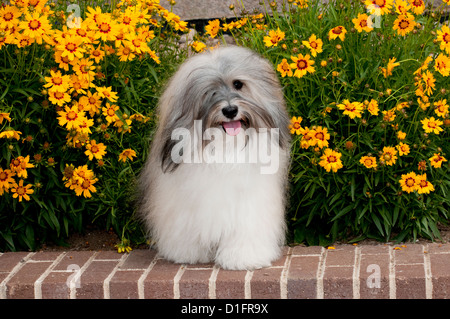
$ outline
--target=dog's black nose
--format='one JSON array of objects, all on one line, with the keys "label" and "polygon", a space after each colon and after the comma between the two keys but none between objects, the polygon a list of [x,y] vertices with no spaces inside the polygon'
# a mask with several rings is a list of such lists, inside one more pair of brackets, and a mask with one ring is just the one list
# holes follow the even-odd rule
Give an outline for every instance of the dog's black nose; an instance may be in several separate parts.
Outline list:
[{"label": "dog's black nose", "polygon": [[228,118],[231,119],[232,119],[237,115],[238,111],[238,107],[234,106],[228,106],[222,109],[222,111],[223,115]]}]

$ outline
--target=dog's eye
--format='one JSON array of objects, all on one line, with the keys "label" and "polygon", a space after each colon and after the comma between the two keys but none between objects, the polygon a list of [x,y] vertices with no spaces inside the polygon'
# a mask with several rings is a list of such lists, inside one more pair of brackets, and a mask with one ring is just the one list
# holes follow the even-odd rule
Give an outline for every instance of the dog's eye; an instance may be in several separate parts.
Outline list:
[{"label": "dog's eye", "polygon": [[237,90],[241,90],[243,86],[243,83],[242,82],[238,80],[234,80],[233,83],[234,88]]}]

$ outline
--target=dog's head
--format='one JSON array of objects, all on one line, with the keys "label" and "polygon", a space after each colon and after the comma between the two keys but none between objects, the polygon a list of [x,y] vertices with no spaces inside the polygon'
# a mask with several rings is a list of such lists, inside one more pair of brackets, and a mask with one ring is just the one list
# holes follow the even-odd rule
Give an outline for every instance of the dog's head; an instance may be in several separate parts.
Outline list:
[{"label": "dog's head", "polygon": [[173,131],[178,128],[192,129],[195,121],[200,121],[203,131],[210,128],[219,128],[229,135],[234,136],[249,128],[259,129],[264,128],[268,129],[279,128],[279,137],[280,147],[288,147],[290,135],[288,129],[289,120],[286,112],[282,89],[272,65],[266,60],[251,50],[236,46],[220,48],[194,56],[186,61],[171,79],[160,101],[159,109],[160,120],[159,124],[162,142],[161,153],[163,170],[172,170],[177,167],[170,160],[170,153],[175,143],[171,138]]}]

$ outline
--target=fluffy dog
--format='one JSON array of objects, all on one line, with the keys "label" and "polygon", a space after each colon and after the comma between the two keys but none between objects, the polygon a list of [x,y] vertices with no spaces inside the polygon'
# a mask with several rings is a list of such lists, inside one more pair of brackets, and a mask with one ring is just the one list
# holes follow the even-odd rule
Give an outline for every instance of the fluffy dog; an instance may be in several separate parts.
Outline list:
[{"label": "fluffy dog", "polygon": [[281,86],[271,64],[253,51],[240,47],[235,46],[218,48],[192,57],[185,61],[169,82],[159,102],[159,124],[152,142],[149,157],[139,177],[140,197],[139,212],[161,257],[179,263],[199,263],[214,262],[225,269],[254,269],[270,266],[279,256],[285,240],[285,206],[290,147],[289,118],[286,112]]}]

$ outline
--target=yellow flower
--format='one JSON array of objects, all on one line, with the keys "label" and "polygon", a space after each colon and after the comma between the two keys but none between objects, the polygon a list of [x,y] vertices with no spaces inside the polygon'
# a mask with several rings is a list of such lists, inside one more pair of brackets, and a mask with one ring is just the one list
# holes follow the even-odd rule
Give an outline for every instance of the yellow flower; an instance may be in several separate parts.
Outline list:
[{"label": "yellow flower", "polygon": [[345,99],[342,103],[337,105],[338,109],[345,111],[343,113],[344,115],[348,115],[352,120],[356,117],[361,118],[362,116],[361,114],[363,110],[363,104],[359,102],[351,102],[347,99]]},{"label": "yellow flower", "polygon": [[415,14],[419,15],[423,13],[425,9],[425,4],[423,0],[409,0],[411,4],[412,10]]},{"label": "yellow flower", "polygon": [[279,42],[283,40],[285,37],[285,33],[283,32],[278,28],[275,32],[275,30],[271,30],[269,31],[269,35],[264,37],[264,42],[266,47],[268,47],[277,46]]},{"label": "yellow flower", "polygon": [[133,50],[127,45],[121,45],[117,50],[116,54],[119,56],[121,62],[122,61],[130,61],[134,59],[136,55],[135,54]]},{"label": "yellow flower", "polygon": [[202,42],[198,41],[194,41],[190,46],[197,52],[203,52],[206,47],[206,46],[207,45]]},{"label": "yellow flower", "polygon": [[117,92],[112,91],[112,87],[97,87],[96,89],[98,93],[100,98],[105,98],[109,101],[112,102],[116,102],[118,99]]},{"label": "yellow flower", "polygon": [[99,15],[96,19],[97,27],[96,33],[95,31],[94,39],[100,39],[104,41],[114,41],[116,40],[116,36],[120,33],[120,28],[116,21],[111,19],[109,15],[107,15],[101,14],[103,15]]},{"label": "yellow flower", "polygon": [[445,77],[450,75],[450,59],[447,55],[440,53],[436,59],[435,62],[435,70],[439,72],[442,76],[446,76]]},{"label": "yellow flower", "polygon": [[95,68],[93,67],[92,66],[94,62],[94,61],[84,58],[81,59],[77,60],[76,59],[74,64],[73,65],[73,70],[77,75],[79,78],[87,80],[88,82],[92,82],[94,80],[95,72],[94,73]]},{"label": "yellow flower", "polygon": [[282,61],[277,67],[277,71],[279,71],[280,72],[282,77],[285,77],[286,75],[289,77],[291,77],[293,74],[292,70],[288,62],[287,63],[287,59],[282,59]]},{"label": "yellow flower", "polygon": [[321,53],[323,51],[322,46],[323,48],[323,42],[321,39],[317,38],[315,34],[313,34],[309,37],[308,41],[302,41],[302,44],[306,46],[307,48],[311,50],[311,55],[314,57],[318,56],[317,55],[317,53]]},{"label": "yellow flower", "polygon": [[214,19],[216,20],[209,21],[207,26],[205,26],[206,34],[212,36],[210,37],[215,38],[220,30],[220,22],[218,19]]},{"label": "yellow flower", "polygon": [[14,172],[8,169],[2,170],[4,169],[0,168],[0,196],[3,195],[4,191],[8,192],[11,187],[15,184],[15,180],[12,177],[16,175]]},{"label": "yellow flower", "polygon": [[51,27],[46,15],[41,15],[37,12],[33,12],[32,14],[28,13],[25,14],[25,19],[19,23],[19,26],[23,31],[22,35],[30,38],[36,41],[37,43],[42,44],[43,37],[47,37],[51,32]]},{"label": "yellow flower", "polygon": [[449,112],[449,106],[446,99],[445,99],[434,102],[433,104],[435,108],[435,113],[439,116],[445,118]]},{"label": "yellow flower", "polygon": [[9,122],[11,122],[10,113],[0,113],[0,124],[2,123],[4,119],[8,121]]},{"label": "yellow flower", "polygon": [[77,132],[83,135],[87,135],[91,133],[92,133],[90,129],[94,124],[94,120],[93,119],[89,119],[85,117],[81,117],[83,118],[80,118],[80,124],[75,128]]},{"label": "yellow flower", "polygon": [[405,144],[401,142],[396,147],[399,153],[399,156],[408,155],[410,153],[410,149],[409,145]]},{"label": "yellow flower", "polygon": [[106,147],[103,143],[99,143],[97,144],[95,140],[91,140],[86,146],[87,150],[85,151],[85,155],[87,155],[89,159],[89,160],[93,160],[94,157],[98,160],[102,159],[105,154],[107,153],[106,151]]},{"label": "yellow flower", "polygon": [[116,105],[108,103],[106,103],[106,107],[103,107],[102,109],[103,113],[102,113],[106,118],[106,122],[107,120],[108,124],[112,123],[118,120],[119,120],[119,118],[116,114],[116,111],[120,110],[118,109],[120,108]]},{"label": "yellow flower", "polygon": [[360,160],[359,162],[367,168],[376,168],[377,166],[376,157],[370,156],[363,156]]},{"label": "yellow flower", "polygon": [[441,153],[435,153],[434,156],[433,156],[430,158],[429,159],[431,166],[435,167],[436,168],[441,168],[443,162],[447,162],[447,161],[444,157],[439,154]]},{"label": "yellow flower", "polygon": [[18,25],[19,25],[19,19],[22,14],[22,13],[16,6],[6,5],[6,6],[0,9],[0,29],[4,29],[3,30],[7,29],[14,28]]},{"label": "yellow flower", "polygon": [[146,53],[151,51],[146,42],[145,38],[141,35],[133,33],[130,33],[125,36],[126,41],[126,45],[134,52],[138,54]]},{"label": "yellow flower", "polygon": [[398,16],[398,17],[394,22],[393,30],[396,30],[399,35],[404,36],[413,30],[416,24],[414,20],[414,16],[411,14],[403,14]]},{"label": "yellow flower", "polygon": [[84,38],[77,36],[68,36],[66,37],[61,39],[61,42],[56,46],[57,50],[61,50],[61,57],[67,57],[69,61],[73,61],[76,58],[80,59],[83,58],[83,55],[86,51],[83,47]]},{"label": "yellow flower", "polygon": [[298,0],[294,1],[294,4],[298,6],[298,7],[304,9],[302,8],[307,8],[308,6],[308,0]]},{"label": "yellow flower", "polygon": [[294,63],[290,63],[290,67],[295,70],[294,72],[294,76],[300,78],[307,74],[308,73],[314,73],[316,69],[312,66],[315,62],[312,60],[310,60],[310,55],[306,54],[304,57],[301,53],[297,57],[291,56],[291,58]]},{"label": "yellow flower", "polygon": [[319,165],[324,168],[327,172],[334,171],[332,172],[337,172],[337,170],[343,167],[343,165],[341,159],[342,154],[331,149],[327,148],[324,152],[320,159]]},{"label": "yellow flower", "polygon": [[427,56],[427,57],[423,63],[421,65],[413,74],[417,74],[421,75],[423,71],[428,69],[428,64],[432,61],[432,57],[431,56]]},{"label": "yellow flower", "polygon": [[317,126],[319,127],[314,128],[310,131],[314,141],[313,143],[319,147],[319,148],[328,147],[329,144],[328,141],[330,139],[330,135],[327,130],[327,128],[322,128],[322,126]]},{"label": "yellow flower", "polygon": [[373,27],[371,27],[371,23],[368,23],[369,19],[368,15],[366,14],[361,14],[359,12],[357,18],[352,19],[352,21],[356,30],[359,32],[365,31],[366,32],[371,32],[373,29]]},{"label": "yellow flower", "polygon": [[128,159],[131,161],[133,161],[133,157],[135,157],[137,156],[135,151],[131,149],[124,149],[119,155],[119,161],[126,162],[127,158]]},{"label": "yellow flower", "polygon": [[427,179],[426,172],[425,174],[419,175],[418,174],[416,178],[417,192],[420,194],[429,194],[430,192],[435,190],[434,187],[431,182],[427,181]]},{"label": "yellow flower", "polygon": [[33,164],[29,163],[29,155],[25,156],[27,157],[20,156],[12,160],[10,164],[10,168],[12,172],[17,173],[17,176],[21,178],[25,178],[25,180],[28,176],[27,168],[31,168],[35,167]]},{"label": "yellow flower", "polygon": [[394,147],[384,147],[383,150],[382,154],[380,157],[380,161],[384,162],[385,164],[390,166],[394,165],[397,159],[397,152]]},{"label": "yellow flower", "polygon": [[371,115],[377,116],[379,114],[379,110],[378,103],[376,100],[373,99],[368,103],[367,108],[367,109]]},{"label": "yellow flower", "polygon": [[9,139],[16,138],[14,139],[18,140],[20,139],[19,135],[23,134],[19,131],[16,131],[11,128],[7,128],[2,132],[0,132],[0,138],[5,138]]},{"label": "yellow flower", "polygon": [[435,88],[435,83],[436,81],[433,75],[430,71],[427,70],[422,76],[422,78],[425,84],[425,93],[429,96],[433,94],[434,93],[432,93]]},{"label": "yellow flower", "polygon": [[423,129],[424,129],[426,133],[433,133],[438,134],[443,130],[441,126],[442,124],[443,126],[443,122],[439,120],[437,120],[433,117],[429,118],[425,118],[425,119],[421,121]]},{"label": "yellow flower", "polygon": [[440,49],[445,51],[448,54],[450,54],[450,28],[446,25],[444,24],[441,29],[442,30],[437,30],[437,41],[441,41],[440,45]]},{"label": "yellow flower", "polygon": [[29,195],[34,193],[34,190],[31,189],[32,185],[30,184],[23,186],[23,182],[22,178],[19,182],[19,184],[15,184],[12,186],[11,191],[13,194],[13,198],[18,198],[20,203],[24,198],[27,201],[31,200],[30,199]]},{"label": "yellow flower", "polygon": [[390,13],[390,9],[392,8],[393,0],[366,0],[365,3],[366,7],[370,14],[381,15],[387,14]]},{"label": "yellow flower", "polygon": [[390,58],[388,63],[387,68],[381,68],[383,74],[386,79],[389,75],[392,75],[392,70],[397,66],[401,64],[399,62],[395,62],[396,60],[395,56],[394,58]]},{"label": "yellow flower", "polygon": [[329,40],[333,40],[337,38],[338,38],[342,41],[346,40],[345,39],[345,35],[347,31],[344,26],[336,26],[330,30],[328,34]]},{"label": "yellow flower", "polygon": [[105,54],[104,50],[100,49],[100,44],[99,44],[96,49],[93,45],[90,49],[89,52],[89,58],[93,59],[96,63],[100,63],[100,61],[104,59]]},{"label": "yellow flower", "polygon": [[407,174],[402,174],[400,179],[399,182],[403,191],[405,191],[408,193],[410,193],[418,189],[417,184],[417,176],[415,172],[411,172]]},{"label": "yellow flower", "polygon": [[59,116],[57,119],[58,119],[59,125],[63,126],[65,125],[68,130],[73,129],[77,129],[81,123],[81,119],[85,117],[85,112],[83,111],[79,111],[77,106],[75,105],[70,108],[66,106],[64,111],[59,111],[57,112]]},{"label": "yellow flower", "polygon": [[301,130],[302,128],[300,124],[302,121],[302,117],[295,117],[295,116],[291,118],[291,121],[289,127],[291,134],[295,134],[299,135],[301,134]]},{"label": "yellow flower", "polygon": [[60,71],[56,71],[50,70],[51,77],[45,77],[45,81],[48,82],[43,86],[49,89],[49,91],[53,92],[55,91],[62,92],[66,92],[70,87],[71,82],[70,77],[71,76],[66,75],[62,75]]},{"label": "yellow flower", "polygon": [[88,178],[84,178],[81,182],[77,183],[73,188],[77,196],[81,196],[82,194],[85,198],[89,198],[92,197],[91,192],[93,193],[96,192],[96,188],[93,184],[97,182],[99,180],[95,178],[94,179]]},{"label": "yellow flower", "polygon": [[71,101],[71,98],[69,94],[65,92],[54,91],[50,91],[49,94],[49,101],[59,106],[63,106],[66,102],[67,103]]},{"label": "yellow flower", "polygon": [[395,119],[396,118],[395,109],[390,109],[392,110],[382,111],[383,117],[383,121],[389,122],[393,122]]},{"label": "yellow flower", "polygon": [[131,132],[131,125],[132,121],[129,119],[125,119],[125,123],[121,120],[120,119],[115,121],[114,126],[118,128],[118,130],[117,128],[118,133],[127,133]]},{"label": "yellow flower", "polygon": [[411,9],[410,5],[407,0],[396,0],[395,5],[396,12],[399,14],[406,14]]},{"label": "yellow flower", "polygon": [[406,133],[401,131],[398,131],[397,134],[397,138],[400,140],[404,140],[406,137]]}]

